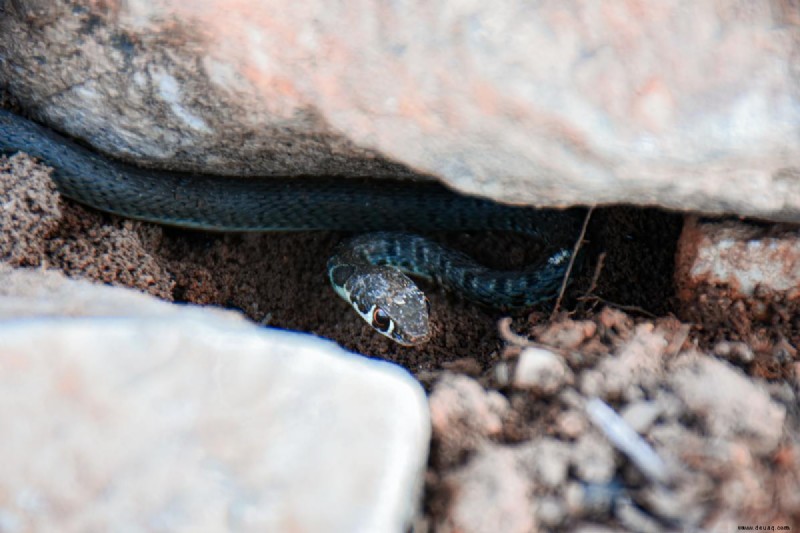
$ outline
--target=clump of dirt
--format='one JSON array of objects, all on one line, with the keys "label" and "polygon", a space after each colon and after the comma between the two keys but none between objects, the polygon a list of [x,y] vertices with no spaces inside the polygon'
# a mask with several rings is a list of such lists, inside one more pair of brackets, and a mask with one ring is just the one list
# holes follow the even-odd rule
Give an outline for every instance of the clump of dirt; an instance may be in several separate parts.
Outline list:
[{"label": "clump of dirt", "polygon": [[47,240],[57,230],[62,216],[57,193],[46,169],[36,164],[28,157],[16,156],[10,159],[4,158],[0,159],[0,205],[4,206],[0,214],[0,227],[4,228],[0,235],[0,260],[15,266],[39,266],[46,253]]},{"label": "clump of dirt", "polygon": [[427,482],[426,516],[417,526],[446,531],[490,531],[489,524],[503,524],[505,530],[571,531],[602,525],[616,530],[647,531],[728,530],[744,525],[790,528],[800,524],[800,441],[797,437],[799,366],[790,382],[771,384],[752,379],[731,364],[697,350],[689,336],[689,326],[673,318],[637,319],[607,307],[590,320],[561,319],[519,334],[502,324],[507,343],[499,360],[477,379],[444,371],[435,382],[429,399],[434,432]]},{"label": "clump of dirt", "polygon": [[163,268],[154,252],[160,241],[161,229],[155,226],[103,215],[62,200],[49,179],[49,169],[22,155],[17,155],[11,158],[0,157],[0,202],[9,208],[3,210],[0,221],[5,231],[0,239],[0,258],[13,266],[45,266],[61,270],[69,275],[121,286],[136,288],[170,301],[173,283],[169,274]]},{"label": "clump of dirt", "polygon": [[752,375],[769,379],[784,379],[792,377],[797,359],[797,348],[800,344],[800,302],[780,294],[754,295],[750,298],[732,297],[729,287],[704,286],[698,289],[701,293],[697,300],[681,306],[679,313],[682,318],[693,325],[693,335],[700,346],[723,355],[727,354],[727,345],[731,343],[746,346],[749,355],[738,357],[738,363],[747,369]]}]

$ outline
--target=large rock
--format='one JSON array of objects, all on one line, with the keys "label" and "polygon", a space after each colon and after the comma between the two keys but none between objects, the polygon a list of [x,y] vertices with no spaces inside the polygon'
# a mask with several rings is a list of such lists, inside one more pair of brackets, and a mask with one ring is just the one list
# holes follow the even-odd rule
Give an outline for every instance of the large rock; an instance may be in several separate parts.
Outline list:
[{"label": "large rock", "polygon": [[0,85],[39,119],[125,159],[171,167],[229,174],[350,174],[384,176],[410,173],[389,159],[440,178],[459,189],[517,203],[552,204],[627,202],[800,220],[800,103],[798,99],[798,18],[793,3],[737,0],[687,3],[512,2],[479,4],[462,0],[429,2],[333,4],[319,1],[254,3],[213,0],[194,2],[7,1],[0,19]]},{"label": "large rock", "polygon": [[131,291],[66,280],[55,273],[0,268],[0,455],[0,531],[108,531],[112,530],[217,531],[403,531],[416,506],[428,449],[429,425],[425,396],[418,384],[399,368],[346,354],[332,343],[289,332],[258,329],[233,313],[170,305]]}]

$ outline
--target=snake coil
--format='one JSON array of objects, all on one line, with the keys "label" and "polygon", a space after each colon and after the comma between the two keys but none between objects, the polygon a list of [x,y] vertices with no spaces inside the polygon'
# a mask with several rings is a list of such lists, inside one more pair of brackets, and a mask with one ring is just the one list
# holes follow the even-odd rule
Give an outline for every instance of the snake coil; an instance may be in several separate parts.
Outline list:
[{"label": "snake coil", "polygon": [[403,272],[425,277],[480,303],[499,308],[527,307],[553,297],[569,263],[571,249],[561,248],[540,263],[519,272],[495,271],[480,265],[467,256],[409,232],[440,230],[453,231],[495,230],[521,232],[549,242],[550,232],[576,235],[583,215],[580,210],[558,211],[503,205],[482,198],[461,195],[435,182],[357,179],[353,178],[227,177],[154,170],[114,161],[8,111],[0,110],[0,152],[26,152],[54,168],[52,178],[63,196],[105,212],[166,225],[214,231],[274,231],[337,230],[365,233],[339,247],[328,263],[328,275],[335,290],[377,331],[403,345],[423,343],[429,336],[427,298]]}]

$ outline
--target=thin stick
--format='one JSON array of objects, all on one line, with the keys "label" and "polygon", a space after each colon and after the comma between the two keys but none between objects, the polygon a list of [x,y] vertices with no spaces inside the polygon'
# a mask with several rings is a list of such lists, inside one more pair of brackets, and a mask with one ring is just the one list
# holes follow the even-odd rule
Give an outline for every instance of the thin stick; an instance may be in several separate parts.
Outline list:
[{"label": "thin stick", "polygon": [[592,301],[597,302],[625,311],[637,312],[651,318],[657,318],[656,315],[638,306],[618,304],[603,298],[592,293],[596,288],[597,282],[604,266],[604,262],[607,254],[604,252],[598,256],[598,260],[589,289],[585,292],[583,296],[577,298],[578,301],[584,302],[588,302]]},{"label": "thin stick", "polygon": [[551,322],[554,319],[559,310],[574,263],[578,252],[581,248],[586,231],[594,209],[593,205],[588,210],[584,219],[580,234],[574,246],[567,269],[563,278],[559,294],[550,317]]},{"label": "thin stick", "polygon": [[612,301],[610,301],[596,295],[588,295],[577,298],[578,300],[588,302],[592,301],[601,303],[606,305],[623,311],[636,312],[650,318],[658,318],[658,316],[653,313],[648,311],[641,307],[633,305],[618,304]]},{"label": "thin stick", "polygon": [[588,289],[584,294],[584,296],[589,296],[596,289],[598,280],[604,266],[604,262],[606,257],[606,252],[601,252],[603,253],[599,254],[597,263],[590,285]]}]

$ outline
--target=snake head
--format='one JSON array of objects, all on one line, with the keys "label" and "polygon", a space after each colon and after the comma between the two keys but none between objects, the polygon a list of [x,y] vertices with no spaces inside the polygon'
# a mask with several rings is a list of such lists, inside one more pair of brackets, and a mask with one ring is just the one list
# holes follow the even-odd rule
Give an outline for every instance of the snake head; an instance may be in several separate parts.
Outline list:
[{"label": "snake head", "polygon": [[379,333],[404,346],[420,345],[430,339],[429,318],[429,304],[424,294],[409,277],[393,268],[369,265],[352,269],[346,279],[335,279],[339,273],[332,272],[331,277],[334,287],[341,296],[352,305],[359,315]]}]

